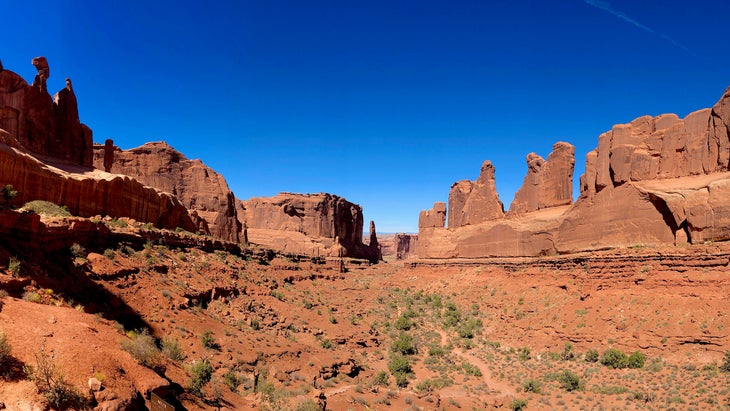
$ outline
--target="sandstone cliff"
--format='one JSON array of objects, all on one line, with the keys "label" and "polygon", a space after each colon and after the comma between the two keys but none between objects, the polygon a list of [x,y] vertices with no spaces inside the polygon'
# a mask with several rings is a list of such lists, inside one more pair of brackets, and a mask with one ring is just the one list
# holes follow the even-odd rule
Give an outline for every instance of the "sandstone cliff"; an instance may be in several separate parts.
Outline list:
[{"label": "sandstone cliff", "polygon": [[139,147],[128,150],[122,150],[108,143],[103,146],[98,145],[94,147],[94,166],[99,169],[105,169],[112,173],[128,175],[147,185],[171,194],[178,198],[182,204],[195,214],[202,218],[196,231],[208,232],[215,237],[234,242],[239,242],[241,227],[237,217],[236,201],[224,178],[199,160],[190,160],[164,142],[147,143]]},{"label": "sandstone cliff", "polygon": [[33,200],[43,200],[66,206],[72,214],[83,217],[92,217],[98,215],[108,215],[114,217],[128,217],[139,221],[151,223],[160,228],[174,229],[178,227],[193,232],[196,228],[186,209],[174,196],[160,192],[144,185],[128,176],[111,174],[96,170],[49,159],[42,161],[31,155],[0,143],[0,178],[3,184],[11,184],[18,192],[18,196],[13,200],[20,204]]},{"label": "sandstone cliff", "polygon": [[575,147],[565,142],[558,142],[553,146],[553,150],[549,155],[547,161],[535,153],[528,154],[526,159],[528,168],[528,173],[525,178],[522,186],[517,192],[509,210],[510,214],[529,212],[556,206],[568,205],[572,203],[572,196]]},{"label": "sandstone cliff", "polygon": [[488,160],[483,163],[478,179],[474,182],[463,180],[452,185],[449,195],[449,227],[458,227],[473,224],[478,224],[486,221],[498,219],[504,216],[503,205],[496,192],[495,169],[491,162]]},{"label": "sandstone cliff", "polygon": [[[249,241],[256,244],[261,244],[291,252],[302,253],[313,255],[327,255],[338,256],[341,247],[343,256],[367,259],[374,262],[381,258],[380,251],[376,244],[369,246],[363,245],[363,216],[361,207],[335,195],[327,194],[303,194],[281,193],[273,197],[252,198],[238,203],[238,214],[246,229]],[[372,228],[371,239],[374,234],[374,225]]]},{"label": "sandstone cliff", "polygon": [[[491,213],[492,218],[484,218],[485,210],[493,210],[495,202],[491,195],[482,195],[480,200],[472,201],[475,183],[464,181],[453,184],[449,197],[449,229],[437,224],[419,224],[419,258],[439,258],[546,255],[641,245],[664,245],[730,240],[730,149],[730,88],[712,108],[694,112],[682,119],[673,114],[640,117],[627,124],[620,124],[598,137],[598,147],[586,155],[586,172],[580,179],[581,195],[575,204],[570,206],[574,148],[566,143],[557,143],[547,161],[532,153],[527,156],[528,173],[505,218]],[[479,222],[466,225],[463,217],[475,209],[480,210]],[[493,170],[483,168],[482,175],[493,176]],[[484,188],[490,179],[480,177]]]},{"label": "sandstone cliff", "polygon": [[66,87],[60,90],[52,99],[46,88],[46,80],[51,73],[45,58],[39,57],[32,60],[38,71],[34,84],[30,85],[16,73],[8,70],[0,69],[0,129],[7,131],[2,143],[40,155],[63,159],[79,165],[90,167],[92,163],[92,131],[82,124],[79,119],[77,103],[70,79],[66,79]]}]

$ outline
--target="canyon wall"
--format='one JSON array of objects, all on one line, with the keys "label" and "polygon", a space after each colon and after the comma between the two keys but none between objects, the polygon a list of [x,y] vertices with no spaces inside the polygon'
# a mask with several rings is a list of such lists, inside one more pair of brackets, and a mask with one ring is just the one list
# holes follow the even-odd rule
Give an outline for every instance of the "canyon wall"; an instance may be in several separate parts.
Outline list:
[{"label": "canyon wall", "polygon": [[[420,221],[429,216],[419,227],[418,256],[422,258],[469,258],[499,256],[533,256],[645,245],[673,245],[730,239],[730,131],[730,88],[712,108],[693,112],[683,119],[673,114],[640,117],[627,124],[620,124],[598,137],[598,147],[586,155],[586,172],[580,179],[581,194],[575,203],[571,204],[574,147],[566,143],[556,143],[547,161],[533,153],[527,155],[528,174],[505,216],[495,212],[494,169],[490,162],[484,162],[478,182],[460,181],[452,186],[449,196],[448,228],[433,219],[432,214],[447,219],[434,209],[422,212]],[[480,196],[473,195],[476,186],[481,186]]]},{"label": "canyon wall", "polygon": [[376,240],[373,244],[374,226],[371,222],[371,245],[363,245],[363,216],[361,207],[335,195],[323,193],[312,194],[281,193],[272,197],[260,197],[238,202],[238,215],[244,226],[250,242],[298,253],[353,257],[377,261],[382,257]]},{"label": "canyon wall", "polygon": [[237,216],[236,201],[224,178],[199,160],[189,160],[182,154],[164,142],[153,142],[128,150],[121,150],[108,140],[105,145],[95,145],[94,150],[94,166],[112,173],[128,175],[147,185],[174,195],[193,215],[197,215],[198,231],[209,233],[218,238],[239,243],[241,226]]},{"label": "canyon wall", "polygon": [[38,70],[34,83],[30,85],[16,73],[0,68],[0,129],[7,131],[1,143],[40,155],[66,160],[72,163],[88,167],[92,166],[92,131],[80,122],[76,98],[70,79],[66,78],[66,86],[52,97],[46,89],[46,81],[50,74],[48,63],[44,57],[33,58],[32,63]]}]

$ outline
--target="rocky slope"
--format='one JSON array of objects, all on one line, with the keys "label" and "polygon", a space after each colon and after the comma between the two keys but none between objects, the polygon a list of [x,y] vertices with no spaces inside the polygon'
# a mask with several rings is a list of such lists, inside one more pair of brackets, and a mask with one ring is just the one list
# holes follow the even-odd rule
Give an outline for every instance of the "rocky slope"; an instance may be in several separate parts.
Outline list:
[{"label": "rocky slope", "polygon": [[[445,216],[419,224],[419,256],[425,258],[549,255],[639,245],[673,245],[730,240],[730,221],[726,204],[730,194],[729,154],[730,91],[726,91],[713,108],[697,111],[682,119],[674,115],[645,116],[623,125],[617,125],[599,137],[598,147],[586,156],[586,172],[581,178],[581,195],[575,204],[570,205],[574,149],[567,143],[557,143],[546,162],[534,154],[527,155],[528,173],[506,216],[483,210],[495,210],[499,203],[493,183],[494,169],[487,161],[476,183],[460,182],[453,185],[449,197],[449,227],[444,227]],[[422,212],[422,216],[442,214],[445,207],[438,203],[434,209]],[[474,197],[471,186],[481,187],[482,193]],[[474,198],[478,202],[473,206],[467,207]]]},{"label": "rocky slope", "polygon": [[164,142],[147,143],[139,147],[128,150],[121,150],[110,142],[103,146],[99,145],[94,147],[94,166],[112,173],[130,176],[144,184],[174,195],[189,210],[199,216],[199,231],[208,232],[215,237],[237,243],[240,239],[241,226],[237,218],[236,201],[224,178],[199,160],[190,160]]}]

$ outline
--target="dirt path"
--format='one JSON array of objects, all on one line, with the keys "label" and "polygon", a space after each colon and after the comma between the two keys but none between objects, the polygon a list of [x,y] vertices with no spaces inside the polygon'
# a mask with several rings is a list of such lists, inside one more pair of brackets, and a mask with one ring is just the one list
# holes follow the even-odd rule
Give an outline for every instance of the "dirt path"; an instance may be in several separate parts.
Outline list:
[{"label": "dirt path", "polygon": [[[493,379],[487,363],[480,358],[474,355],[469,355],[460,348],[455,346],[452,351],[454,354],[471,364],[479,368],[482,374],[482,379],[488,388],[493,391],[497,391],[503,395],[514,396],[515,392],[513,388],[507,384]],[[442,330],[434,330],[440,334],[442,346],[447,344],[447,334]]]}]

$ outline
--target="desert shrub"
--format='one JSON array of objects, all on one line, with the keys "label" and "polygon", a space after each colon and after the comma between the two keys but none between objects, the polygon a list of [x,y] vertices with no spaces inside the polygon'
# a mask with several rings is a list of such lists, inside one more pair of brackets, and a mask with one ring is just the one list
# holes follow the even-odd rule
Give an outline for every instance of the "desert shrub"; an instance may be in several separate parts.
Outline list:
[{"label": "desert shrub", "polygon": [[577,390],[580,388],[580,378],[570,370],[566,370],[557,375],[557,380],[560,384],[562,388],[569,392]]},{"label": "desert shrub", "polygon": [[625,353],[617,349],[612,348],[605,351],[600,360],[601,364],[610,368],[617,369],[626,368],[628,365],[628,358]]},{"label": "desert shrub", "polygon": [[470,339],[474,337],[477,330],[483,326],[481,320],[471,318],[465,321],[458,325],[457,330],[458,337]]},{"label": "desert shrub", "polygon": [[209,349],[218,349],[219,347],[215,340],[213,336],[213,332],[209,330],[207,330],[203,332],[204,333],[200,336],[200,340],[203,347]]},{"label": "desert shrub", "polygon": [[141,364],[149,367],[153,367],[157,364],[159,352],[155,343],[155,339],[150,335],[148,330],[131,331],[127,332],[128,339],[122,341],[120,344],[123,349],[129,353]]},{"label": "desert shrub", "polygon": [[523,385],[523,390],[526,392],[540,393],[542,385],[540,381],[531,378],[531,379],[526,380]]},{"label": "desert shrub", "polygon": [[2,371],[6,369],[7,365],[11,358],[11,353],[12,349],[10,344],[4,332],[0,330],[0,374],[2,374]]},{"label": "desert shrub", "polygon": [[724,356],[723,363],[718,367],[721,371],[726,372],[730,372],[730,351],[727,351]]},{"label": "desert shrub", "polygon": [[516,398],[511,401],[510,405],[510,409],[514,411],[520,411],[524,410],[527,406],[528,402],[526,399],[518,399]]},{"label": "desert shrub", "polygon": [[327,349],[332,349],[333,345],[330,339],[324,338],[326,339],[321,340],[320,344],[322,348]]},{"label": "desert shrub", "polygon": [[575,358],[575,355],[573,350],[573,346],[570,342],[566,342],[564,348],[563,352],[559,355],[561,359],[566,361],[571,360]]},{"label": "desert shrub", "polygon": [[531,350],[527,347],[523,347],[518,350],[518,359],[523,362],[530,359],[531,357]]},{"label": "desert shrub", "polygon": [[638,369],[643,368],[646,360],[646,355],[638,351],[636,351],[629,355],[627,362],[627,367],[634,369]]},{"label": "desert shrub", "polygon": [[198,396],[202,395],[202,388],[211,380],[214,370],[213,366],[208,359],[202,359],[199,361],[195,361],[187,368],[191,376],[191,380],[188,388],[190,392]]},{"label": "desert shrub", "polygon": [[18,195],[18,192],[14,189],[12,185],[8,184],[0,188],[0,197],[3,203],[2,206],[6,208],[11,206],[10,204],[13,199]]},{"label": "desert shrub", "polygon": [[105,249],[103,253],[104,257],[105,257],[110,260],[114,260],[115,256],[115,254],[114,250],[110,249]]},{"label": "desert shrub", "polygon": [[461,367],[466,375],[471,375],[479,377],[483,375],[481,371],[478,367],[471,364],[467,362],[463,362]]},{"label": "desert shrub", "polygon": [[185,356],[181,350],[179,343],[175,339],[168,337],[163,338],[161,345],[161,350],[163,354],[168,358],[174,361],[178,362],[183,360]]},{"label": "desert shrub", "polygon": [[412,373],[412,368],[409,361],[406,357],[402,355],[397,354],[393,356],[389,362],[388,367],[395,379],[396,383],[399,387],[403,387],[407,386],[408,382],[408,374]]},{"label": "desert shrub", "polygon": [[56,366],[53,355],[49,355],[45,349],[45,345],[41,345],[41,350],[34,354],[35,362],[35,366],[25,366],[24,370],[29,380],[34,382],[39,392],[43,394],[50,406],[57,409],[78,408],[85,408],[86,402],[84,398],[71,386],[67,383],[63,374]]},{"label": "desert shrub", "polygon": [[26,291],[22,296],[22,300],[29,302],[40,303],[41,301],[41,297],[39,293],[30,291]]},{"label": "desert shrub", "polygon": [[73,243],[70,248],[70,251],[73,256],[79,258],[85,258],[87,254],[86,251],[84,247],[77,243]]},{"label": "desert shrub", "polygon": [[411,355],[416,354],[417,350],[413,342],[413,338],[410,334],[406,333],[401,333],[391,346],[391,351],[404,355]]},{"label": "desert shrub", "polygon": [[0,289],[0,300],[2,300],[4,298],[9,296],[9,294],[6,290],[2,289]]},{"label": "desert shrub", "polygon": [[22,208],[33,212],[40,215],[52,217],[65,217],[72,216],[68,209],[47,201],[35,200],[36,201],[31,201],[25,204]]},{"label": "desert shrub", "polygon": [[373,385],[377,385],[387,387],[389,384],[389,379],[388,375],[385,371],[381,371],[377,373],[373,379]]},{"label": "desert shrub", "polygon": [[295,411],[320,411],[322,408],[318,405],[311,399],[304,399],[306,400],[301,400],[296,406]]},{"label": "desert shrub", "polygon": [[597,362],[599,359],[599,354],[597,350],[593,349],[586,351],[585,357],[585,361],[588,362]]},{"label": "desert shrub", "polygon": [[8,270],[14,278],[20,275],[21,271],[21,264],[20,260],[16,257],[10,257],[9,259],[8,266]]},{"label": "desert shrub", "polygon": [[223,375],[223,380],[224,384],[228,387],[231,392],[237,392],[238,387],[243,383],[243,377],[233,370],[229,370]]},{"label": "desert shrub", "polygon": [[411,329],[414,325],[414,322],[404,315],[402,315],[394,322],[393,326],[398,330],[407,331]]},{"label": "desert shrub", "polygon": [[447,302],[445,305],[445,309],[443,315],[443,326],[446,328],[456,326],[461,320],[462,315],[461,313],[453,302]]}]

